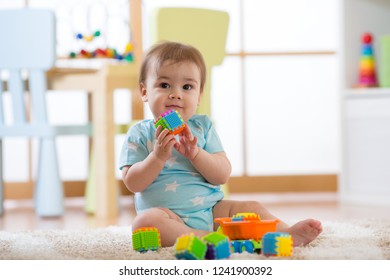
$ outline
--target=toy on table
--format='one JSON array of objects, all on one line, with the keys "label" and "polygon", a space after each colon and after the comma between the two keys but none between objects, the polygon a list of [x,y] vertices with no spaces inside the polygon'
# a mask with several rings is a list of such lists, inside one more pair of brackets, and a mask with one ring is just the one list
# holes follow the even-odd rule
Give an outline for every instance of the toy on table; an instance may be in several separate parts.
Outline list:
[{"label": "toy on table", "polygon": [[91,35],[89,35],[87,36],[80,33],[78,33],[76,34],[76,38],[79,40],[84,40],[88,42],[90,42],[94,40],[94,38],[99,37],[101,34],[102,33],[98,30],[96,31]]},{"label": "toy on table", "polygon": [[108,48],[104,49],[98,48],[93,51],[90,52],[85,50],[86,49],[81,49],[79,53],[71,52],[69,55],[70,58],[109,58],[116,59],[121,61],[122,60],[129,62],[133,62],[134,61],[133,52],[133,45],[129,42],[126,46],[125,50],[123,54],[118,53],[116,49]]},{"label": "toy on table", "polygon": [[161,126],[164,130],[166,127],[169,131],[169,132],[175,135],[179,134],[185,127],[185,123],[180,115],[177,110],[168,110],[168,111],[160,115],[154,122],[155,127]]},{"label": "toy on table", "polygon": [[153,250],[154,251],[161,247],[160,233],[159,232],[157,228],[153,227],[143,227],[133,231],[132,235],[132,239],[133,249],[140,252],[144,252],[149,250]]},{"label": "toy on table", "polygon": [[362,41],[361,54],[359,64],[359,80],[357,86],[360,87],[374,87],[378,86],[376,75],[375,64],[374,54],[373,47],[372,42],[373,44],[373,36],[369,33],[364,33],[361,39]]}]

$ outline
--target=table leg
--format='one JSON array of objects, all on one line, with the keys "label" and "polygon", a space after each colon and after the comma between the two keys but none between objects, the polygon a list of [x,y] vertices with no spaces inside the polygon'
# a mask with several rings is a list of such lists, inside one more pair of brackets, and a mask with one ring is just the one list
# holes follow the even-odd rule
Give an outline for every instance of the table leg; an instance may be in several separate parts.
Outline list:
[{"label": "table leg", "polygon": [[113,93],[114,89],[108,83],[103,73],[99,80],[101,84],[92,96],[92,100],[93,135],[93,140],[94,156],[96,171],[95,176],[96,190],[96,218],[115,218],[118,214],[118,187],[115,175],[115,164],[114,143],[115,129],[113,111]]}]

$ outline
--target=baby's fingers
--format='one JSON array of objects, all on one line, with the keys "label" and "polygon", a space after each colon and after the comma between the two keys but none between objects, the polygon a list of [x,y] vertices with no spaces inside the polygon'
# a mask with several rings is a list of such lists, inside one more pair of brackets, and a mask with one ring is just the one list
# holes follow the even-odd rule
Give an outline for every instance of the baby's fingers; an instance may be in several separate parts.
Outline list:
[{"label": "baby's fingers", "polygon": [[162,127],[163,126],[159,125],[156,130],[155,136],[156,136],[157,139],[159,135],[160,135],[162,131]]},{"label": "baby's fingers", "polygon": [[190,144],[195,146],[197,143],[197,138],[195,135],[191,141],[190,139]]}]

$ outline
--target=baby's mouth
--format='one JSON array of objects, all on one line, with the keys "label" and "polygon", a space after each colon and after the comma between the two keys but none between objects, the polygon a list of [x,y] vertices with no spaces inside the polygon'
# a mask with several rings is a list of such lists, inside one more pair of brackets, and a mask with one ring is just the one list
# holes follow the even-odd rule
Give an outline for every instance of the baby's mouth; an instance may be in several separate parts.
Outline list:
[{"label": "baby's mouth", "polygon": [[178,109],[182,109],[182,107],[178,105],[173,104],[171,105],[170,105],[165,106],[169,109],[174,109],[174,110]]}]

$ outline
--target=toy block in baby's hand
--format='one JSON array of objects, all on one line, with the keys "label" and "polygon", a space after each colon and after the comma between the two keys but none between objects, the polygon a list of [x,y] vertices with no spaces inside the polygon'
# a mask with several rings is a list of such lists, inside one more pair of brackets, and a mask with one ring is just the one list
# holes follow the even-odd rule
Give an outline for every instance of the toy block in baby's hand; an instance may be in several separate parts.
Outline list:
[{"label": "toy block in baby's hand", "polygon": [[179,134],[185,127],[185,123],[180,115],[177,110],[168,110],[168,111],[160,115],[154,122],[154,124],[156,128],[160,125],[163,129],[168,128],[169,132],[175,135]]}]

